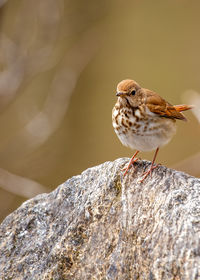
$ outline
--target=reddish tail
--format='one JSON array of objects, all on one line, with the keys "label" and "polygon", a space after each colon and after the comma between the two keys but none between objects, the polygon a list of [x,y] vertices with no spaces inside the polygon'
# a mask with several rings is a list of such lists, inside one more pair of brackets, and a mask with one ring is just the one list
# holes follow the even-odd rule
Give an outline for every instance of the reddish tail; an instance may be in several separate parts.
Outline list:
[{"label": "reddish tail", "polygon": [[182,104],[184,105],[175,105],[174,108],[177,109],[175,110],[179,112],[188,110],[193,108],[195,106],[191,105],[186,105]]}]

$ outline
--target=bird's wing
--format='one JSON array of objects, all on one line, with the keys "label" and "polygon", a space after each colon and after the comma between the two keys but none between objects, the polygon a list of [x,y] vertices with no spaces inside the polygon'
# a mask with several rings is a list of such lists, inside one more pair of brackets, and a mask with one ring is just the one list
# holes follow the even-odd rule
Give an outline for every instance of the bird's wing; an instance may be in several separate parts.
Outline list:
[{"label": "bird's wing", "polygon": [[193,108],[191,107],[193,106],[183,105],[176,105],[174,106],[169,103],[159,96],[159,95],[152,91],[146,89],[146,105],[151,112],[156,114],[160,116],[160,117],[164,117],[174,119],[178,119],[186,121],[187,120],[185,116],[180,112],[186,110]]}]

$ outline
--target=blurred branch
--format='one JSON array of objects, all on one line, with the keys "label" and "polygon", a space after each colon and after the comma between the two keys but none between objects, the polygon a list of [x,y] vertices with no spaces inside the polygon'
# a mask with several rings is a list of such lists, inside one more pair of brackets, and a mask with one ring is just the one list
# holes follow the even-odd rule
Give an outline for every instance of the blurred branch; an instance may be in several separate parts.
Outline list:
[{"label": "blurred branch", "polygon": [[8,0],[0,0],[0,7],[2,7],[7,1]]},{"label": "blurred branch", "polygon": [[99,28],[95,28],[88,31],[81,37],[79,39],[75,46],[73,46],[63,59],[62,64],[60,68],[56,73],[52,82],[49,90],[49,94],[45,103],[42,111],[38,114],[26,125],[24,133],[29,137],[35,141],[29,142],[31,144],[31,148],[36,147],[46,141],[51,134],[57,129],[61,122],[67,110],[69,103],[70,98],[77,83],[79,77],[82,72],[85,68],[89,62],[94,56],[96,52],[99,47],[99,41],[97,35],[97,33],[99,37]]},{"label": "blurred branch", "polygon": [[40,193],[49,192],[49,189],[46,187],[32,180],[16,175],[13,174],[1,168],[0,169],[0,187],[5,190],[12,193],[13,194],[27,198],[31,198]]},{"label": "blurred branch", "polygon": [[[42,78],[41,86],[48,83],[47,93],[42,94],[42,99],[45,95],[47,96],[42,108],[38,112],[38,106],[34,107],[35,103],[34,91],[30,100],[31,107],[23,108],[22,102],[22,111],[26,114],[20,113],[21,107],[16,105],[17,111],[16,118],[23,119],[22,124],[17,130],[12,129],[13,126],[11,122],[9,133],[4,137],[2,136],[0,148],[0,157],[2,164],[6,169],[13,165],[18,168],[12,168],[19,170],[20,163],[26,161],[27,156],[35,152],[40,146],[46,142],[53,133],[57,130],[65,115],[69,104],[70,98],[81,74],[98,50],[101,36],[101,27],[98,26],[94,28],[89,26],[94,26],[88,17],[89,13],[83,17],[77,17],[82,12],[74,6],[70,9],[63,0],[51,0],[39,1],[36,6],[35,0],[21,0],[17,9],[11,5],[6,5],[2,12],[5,20],[3,20],[0,37],[0,112],[19,94],[27,96],[23,89],[31,83],[34,77],[41,73],[52,69],[49,76],[45,74]],[[39,193],[48,191],[45,187],[29,179],[14,175],[0,168],[0,186],[13,193],[26,197],[31,197]],[[74,14],[78,19],[71,25],[70,17],[74,18]],[[70,23],[66,24],[66,10],[69,15],[67,19]],[[71,46],[71,42],[77,37],[76,43]],[[72,37],[75,28],[77,33],[75,37]],[[2,121],[2,126],[7,126],[6,122]],[[81,21],[86,25],[82,29]],[[27,166],[31,172],[31,166]]]},{"label": "blurred branch", "polygon": [[69,101],[80,75],[92,58],[93,58],[99,47],[99,39],[100,31],[98,26],[89,30],[83,34],[72,48],[67,51],[61,63],[60,67],[56,73],[52,82],[49,88],[49,93],[42,110],[31,119],[23,129],[19,130],[16,135],[12,136],[12,139],[8,140],[1,146],[0,157],[6,159],[8,151],[13,157],[17,158],[32,152],[46,141],[55,131],[57,129],[66,113],[68,107]]},{"label": "blurred branch", "polygon": [[[31,80],[34,75],[52,68],[57,64],[60,58],[58,52],[55,56],[54,50],[60,33],[58,32],[62,18],[63,0],[54,1],[52,0],[39,2],[35,6],[35,1],[31,0],[27,1],[20,1],[20,9],[16,10],[15,25],[14,39],[11,39],[2,32],[0,36],[0,64],[4,66],[0,73],[0,110],[3,110],[12,100],[17,95],[19,87]],[[26,11],[33,11],[30,13]]]},{"label": "blurred branch", "polygon": [[1,33],[0,40],[0,62],[3,64],[7,65],[0,73],[0,110],[4,109],[9,102],[14,98],[17,93],[17,91],[22,82],[24,78],[24,59],[16,54],[16,45],[8,38],[2,34]]}]

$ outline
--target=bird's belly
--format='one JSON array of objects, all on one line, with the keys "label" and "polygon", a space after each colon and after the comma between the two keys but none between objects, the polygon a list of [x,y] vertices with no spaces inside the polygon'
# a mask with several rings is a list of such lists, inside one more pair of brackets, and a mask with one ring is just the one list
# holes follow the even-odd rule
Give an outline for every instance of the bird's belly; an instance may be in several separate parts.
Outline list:
[{"label": "bird's belly", "polygon": [[150,151],[162,146],[168,143],[176,132],[176,125],[174,120],[163,118],[148,120],[148,123],[138,121],[136,125],[135,123],[127,129],[121,126],[122,127],[115,128],[115,131],[122,144],[136,150],[145,151]]}]

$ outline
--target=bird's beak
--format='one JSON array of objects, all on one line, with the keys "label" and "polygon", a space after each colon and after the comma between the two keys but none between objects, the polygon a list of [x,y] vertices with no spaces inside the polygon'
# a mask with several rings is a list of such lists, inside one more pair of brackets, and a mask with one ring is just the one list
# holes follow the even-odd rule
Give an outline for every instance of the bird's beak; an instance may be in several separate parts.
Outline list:
[{"label": "bird's beak", "polygon": [[123,92],[122,92],[118,92],[117,91],[116,96],[122,96],[127,94]]}]

